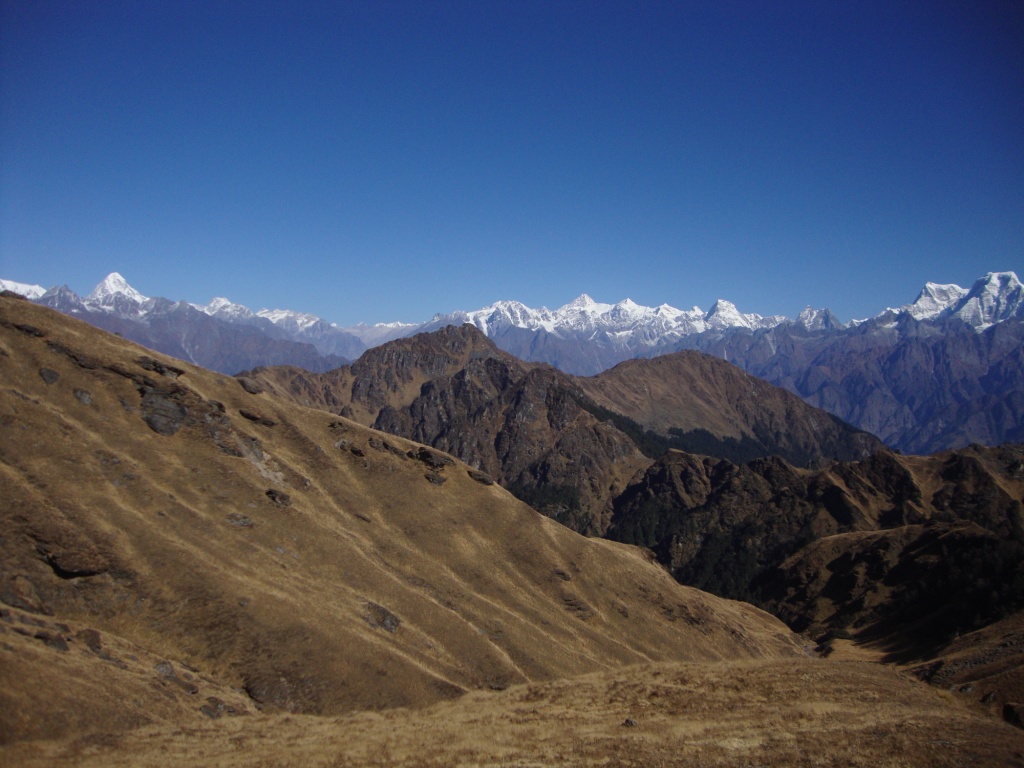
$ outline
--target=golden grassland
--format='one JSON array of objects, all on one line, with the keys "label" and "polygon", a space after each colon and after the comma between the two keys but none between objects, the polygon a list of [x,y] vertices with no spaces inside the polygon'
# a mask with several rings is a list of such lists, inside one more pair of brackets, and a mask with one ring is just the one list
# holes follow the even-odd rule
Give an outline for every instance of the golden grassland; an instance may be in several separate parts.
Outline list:
[{"label": "golden grassland", "polygon": [[0,761],[25,766],[145,766],[192,765],[347,768],[361,766],[436,768],[443,766],[742,766],[1024,766],[1024,732],[978,712],[969,711],[951,694],[925,685],[878,664],[809,659],[649,664],[551,682],[518,685],[501,692],[476,692],[426,708],[364,712],[338,717],[258,714],[184,726],[149,727],[121,733],[95,734],[70,741],[22,743],[0,750]]}]

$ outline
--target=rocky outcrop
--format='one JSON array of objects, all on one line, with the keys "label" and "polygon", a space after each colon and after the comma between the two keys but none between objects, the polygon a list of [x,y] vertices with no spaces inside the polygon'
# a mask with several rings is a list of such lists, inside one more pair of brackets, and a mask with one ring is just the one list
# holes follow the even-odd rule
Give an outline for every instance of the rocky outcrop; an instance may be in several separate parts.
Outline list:
[{"label": "rocky outcrop", "polygon": [[1024,445],[995,448],[975,447],[925,458],[881,453],[861,462],[835,463],[818,470],[798,469],[777,458],[741,464],[672,452],[658,460],[617,499],[608,537],[649,547],[680,581],[728,596],[751,600],[782,617],[791,626],[820,638],[842,633],[864,640],[899,641],[919,650],[997,620],[1024,607]]}]

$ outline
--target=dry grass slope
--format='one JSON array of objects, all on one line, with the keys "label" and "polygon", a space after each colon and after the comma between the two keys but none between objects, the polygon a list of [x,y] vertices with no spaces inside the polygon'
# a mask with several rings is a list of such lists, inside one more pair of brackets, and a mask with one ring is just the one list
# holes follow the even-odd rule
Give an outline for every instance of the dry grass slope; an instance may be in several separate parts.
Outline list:
[{"label": "dry grass slope", "polygon": [[22,744],[0,754],[25,766],[146,766],[191,765],[334,768],[402,768],[586,766],[648,767],[807,766],[839,768],[988,766],[1006,768],[1024,765],[1024,733],[997,721],[965,711],[950,694],[932,689],[876,664],[796,659],[703,664],[651,664],[548,683],[519,685],[502,692],[478,692],[425,709],[355,714],[338,718],[262,715],[182,727],[159,727],[71,742]]},{"label": "dry grass slope", "polygon": [[158,722],[198,722],[209,716],[202,707],[328,714],[430,704],[471,691],[571,676],[643,662],[792,655],[798,649],[785,626],[761,611],[680,586],[638,549],[583,538],[542,517],[464,465],[402,439],[381,435],[342,418],[283,402],[245,383],[166,358],[45,308],[0,297],[0,527],[0,601],[6,605],[0,617],[0,742],[60,737]]}]

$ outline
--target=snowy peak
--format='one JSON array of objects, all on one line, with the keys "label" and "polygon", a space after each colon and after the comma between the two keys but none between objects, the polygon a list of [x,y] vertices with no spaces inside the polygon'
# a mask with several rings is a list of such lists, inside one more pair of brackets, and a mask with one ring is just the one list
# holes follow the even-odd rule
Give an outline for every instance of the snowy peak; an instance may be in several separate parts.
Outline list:
[{"label": "snowy peak", "polygon": [[310,313],[303,313],[290,310],[275,309],[271,310],[265,308],[258,311],[256,315],[266,319],[278,326],[284,328],[293,333],[303,333],[318,325],[334,327],[319,317]]},{"label": "snowy peak", "polygon": [[795,323],[809,331],[834,330],[841,329],[846,326],[839,321],[831,311],[827,309],[815,309],[809,305],[798,315]]},{"label": "snowy peak", "polygon": [[87,302],[101,304],[117,296],[121,296],[140,304],[145,302],[147,298],[130,286],[119,272],[112,272],[100,283],[94,289],[86,298]]},{"label": "snowy peak", "polygon": [[704,317],[707,327],[722,330],[727,330],[731,328],[745,328],[750,330],[769,329],[788,321],[786,317],[780,315],[764,316],[754,313],[741,313],[732,302],[718,299]]},{"label": "snowy peak", "polygon": [[1024,317],[1024,288],[1014,272],[992,272],[977,280],[970,290],[957,304],[952,314],[959,317],[979,331],[1013,317]]},{"label": "snowy peak", "polygon": [[11,291],[17,293],[30,299],[37,299],[46,293],[46,289],[41,286],[0,279],[0,291],[5,290]]},{"label": "snowy peak", "polygon": [[918,320],[931,319],[953,308],[969,292],[956,284],[940,284],[928,282],[913,303],[902,308],[903,311],[908,313]]},{"label": "snowy peak", "polygon": [[1024,317],[1024,288],[1013,271],[1001,272],[991,272],[978,279],[969,290],[954,284],[927,283],[913,304],[902,307],[899,311],[907,313],[919,320],[932,320],[947,317],[958,317],[979,332],[997,323],[1016,317]]},{"label": "snowy peak", "polygon": [[130,317],[136,316],[140,314],[142,306],[148,299],[129,285],[125,279],[117,272],[112,272],[100,283],[93,290],[86,298],[84,303],[92,309],[100,310]]},{"label": "snowy peak", "polygon": [[585,310],[596,306],[597,304],[587,293],[582,294],[571,302],[562,307],[561,310]]},{"label": "snowy peak", "polygon": [[196,307],[208,315],[231,321],[237,321],[250,320],[255,317],[254,313],[246,306],[232,302],[224,297],[215,297],[208,305]]}]

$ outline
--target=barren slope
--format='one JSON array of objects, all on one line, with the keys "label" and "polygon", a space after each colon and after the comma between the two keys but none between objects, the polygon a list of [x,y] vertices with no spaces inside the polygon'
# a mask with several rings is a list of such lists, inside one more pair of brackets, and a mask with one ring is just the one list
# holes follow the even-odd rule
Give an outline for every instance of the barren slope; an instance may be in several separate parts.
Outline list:
[{"label": "barren slope", "polygon": [[526,507],[483,475],[446,456],[333,415],[288,403],[252,385],[157,355],[55,311],[0,296],[0,548],[0,675],[0,741],[11,741],[203,718],[203,705],[221,714],[257,706],[317,714],[427,704],[472,690],[557,678],[647,661],[723,659],[793,654],[793,638],[781,623],[758,610],[680,586],[636,548],[580,537]]},{"label": "barren slope", "polygon": [[902,768],[906,766],[1014,768],[1024,765],[1024,732],[981,713],[966,709],[955,694],[937,690],[876,664],[795,659],[707,664],[649,664],[548,683],[520,685],[501,692],[478,692],[419,711],[395,710],[333,718],[301,716],[224,719],[183,728],[149,728],[100,739],[24,744],[0,750],[0,758],[28,766],[94,766],[98,767],[191,765],[339,768],[386,766],[395,768],[475,768],[479,766],[659,766],[717,768],[740,766],[820,766],[826,768]]},{"label": "barren slope", "polygon": [[[722,360],[695,351],[683,351],[648,359],[629,360],[596,376],[578,380],[583,391],[599,405],[628,417],[660,435],[675,435],[684,440],[693,431],[709,432],[711,437],[740,442],[741,458],[749,460],[759,456],[778,455],[795,464],[806,466],[825,458],[848,460],[864,458],[885,447],[873,435],[857,430],[826,412],[810,406],[791,393],[757,378]],[[690,435],[690,445],[682,442],[678,447],[700,453],[737,459],[711,445],[697,449],[696,436]]]}]

